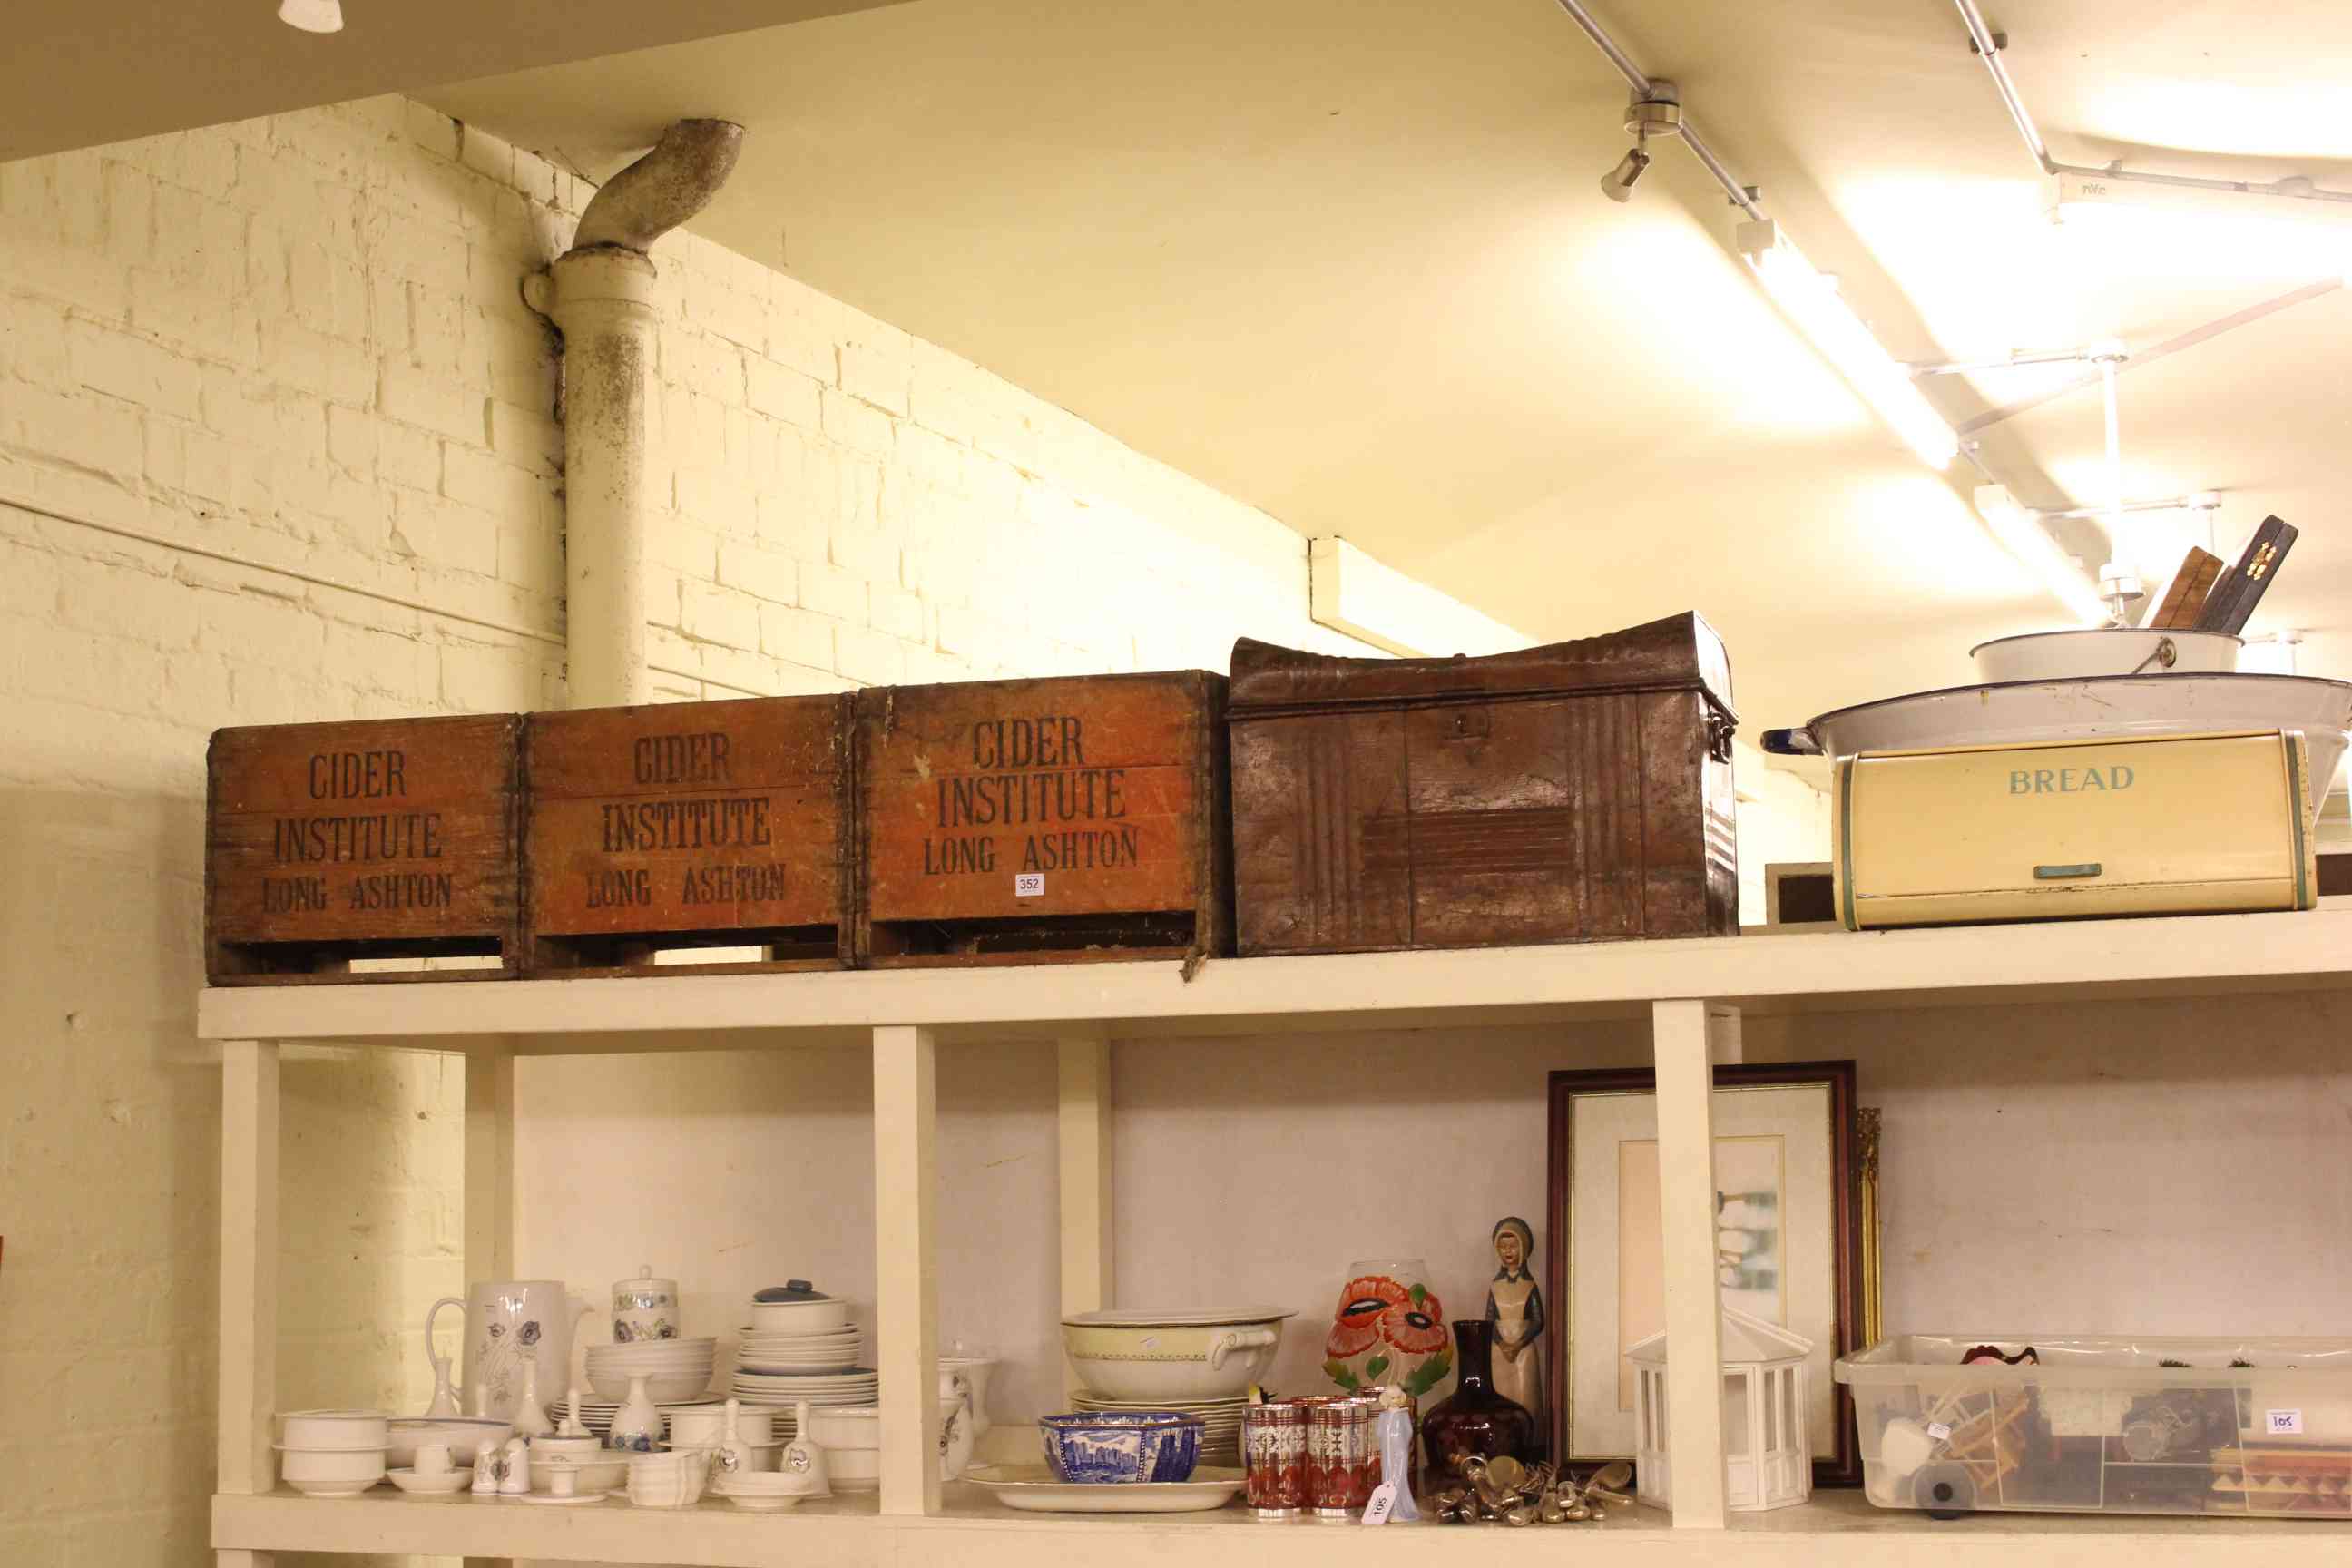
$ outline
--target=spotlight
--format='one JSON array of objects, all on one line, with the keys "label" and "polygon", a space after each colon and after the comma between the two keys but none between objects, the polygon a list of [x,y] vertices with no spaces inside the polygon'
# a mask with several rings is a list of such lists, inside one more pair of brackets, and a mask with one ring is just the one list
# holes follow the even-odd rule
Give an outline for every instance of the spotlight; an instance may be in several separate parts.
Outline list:
[{"label": "spotlight", "polygon": [[1622,204],[1629,202],[1634,185],[1650,163],[1651,158],[1639,145],[1629,151],[1620,162],[1601,182],[1601,192],[1610,200]]},{"label": "spotlight", "polygon": [[1675,83],[1653,78],[1646,91],[1635,90],[1630,97],[1623,121],[1624,130],[1635,138],[1635,144],[1601,182],[1601,193],[1611,200],[1622,204],[1630,201],[1633,188],[1652,162],[1645,146],[1651,135],[1673,136],[1681,130],[1681,110]]}]

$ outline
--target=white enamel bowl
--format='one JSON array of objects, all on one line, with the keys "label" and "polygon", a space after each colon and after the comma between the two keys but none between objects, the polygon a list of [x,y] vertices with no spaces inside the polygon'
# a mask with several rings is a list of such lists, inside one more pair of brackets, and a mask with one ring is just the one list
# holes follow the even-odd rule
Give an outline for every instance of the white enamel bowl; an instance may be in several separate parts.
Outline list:
[{"label": "white enamel bowl", "polygon": [[716,1477],[710,1484],[710,1491],[740,1508],[755,1512],[779,1512],[797,1505],[808,1494],[803,1477],[767,1473],[748,1475],[739,1473]]},{"label": "white enamel bowl", "polygon": [[1987,682],[2062,679],[2107,676],[2226,673],[2236,671],[2242,639],[2225,633],[2124,628],[2079,628],[1999,638],[1975,646],[1970,651],[1981,679]]},{"label": "white enamel bowl", "polygon": [[[2059,743],[2103,738],[2142,739],[2163,735],[2235,731],[2297,731],[2306,738],[2314,800],[2324,796],[2344,756],[2352,721],[2352,683],[2314,678],[2249,674],[2168,674],[2008,683],[1947,689],[1835,710],[1796,730],[1766,731],[1761,743],[1766,752],[1844,756],[1864,752],[2008,742]],[[1111,1391],[1089,1377],[1087,1384],[1101,1394]]]}]

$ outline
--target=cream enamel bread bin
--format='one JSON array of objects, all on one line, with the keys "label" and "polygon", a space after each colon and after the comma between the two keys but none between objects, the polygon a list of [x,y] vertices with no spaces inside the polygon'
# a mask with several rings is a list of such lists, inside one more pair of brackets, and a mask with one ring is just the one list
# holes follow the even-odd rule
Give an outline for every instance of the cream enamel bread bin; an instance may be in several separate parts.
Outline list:
[{"label": "cream enamel bread bin", "polygon": [[1084,1388],[1101,1398],[1126,1401],[1198,1401],[1235,1397],[1262,1379],[1275,1360],[1283,1321],[1296,1313],[1269,1306],[1204,1311],[1108,1310],[1076,1314],[1062,1321],[1065,1352]]},{"label": "cream enamel bread bin", "polygon": [[2091,740],[2249,731],[2300,731],[2307,743],[2313,798],[2324,798],[2344,756],[2352,721],[2352,683],[2315,678],[2250,674],[2165,674],[2011,682],[1946,689],[1834,710],[1795,730],[1766,730],[1759,743],[1768,753],[1839,757],[1867,752],[1907,751],[2010,742],[2063,743]]},{"label": "cream enamel bread bin", "polygon": [[2305,738],[2294,732],[2253,732],[1866,752],[1838,759],[1833,796],[1834,893],[1839,919],[1848,928],[2188,913],[2310,910],[2317,898]]}]

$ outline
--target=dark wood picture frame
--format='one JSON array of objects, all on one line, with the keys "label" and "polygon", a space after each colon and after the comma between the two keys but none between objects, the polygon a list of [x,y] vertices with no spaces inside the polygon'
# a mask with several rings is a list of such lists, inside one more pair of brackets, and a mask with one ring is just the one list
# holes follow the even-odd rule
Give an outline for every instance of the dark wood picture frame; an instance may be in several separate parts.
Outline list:
[{"label": "dark wood picture frame", "polygon": [[[1855,1352],[1864,1317],[1864,1266],[1860,1208],[1856,1066],[1846,1059],[1716,1067],[1715,1089],[1828,1085],[1831,1099],[1833,1291],[1836,1325],[1833,1356]],[[1568,1278],[1573,1217],[1568,1197],[1572,1150],[1571,1101],[1581,1094],[1655,1092],[1654,1070],[1643,1068],[1553,1071],[1548,1076],[1547,1301],[1555,1319],[1575,1311]],[[1853,1401],[1850,1388],[1835,1384],[1832,1407],[1836,1430],[1833,1457],[1813,1459],[1816,1488],[1859,1488],[1863,1480]],[[1565,1456],[1570,1356],[1558,1352],[1549,1357],[1550,1447],[1555,1456]]]}]

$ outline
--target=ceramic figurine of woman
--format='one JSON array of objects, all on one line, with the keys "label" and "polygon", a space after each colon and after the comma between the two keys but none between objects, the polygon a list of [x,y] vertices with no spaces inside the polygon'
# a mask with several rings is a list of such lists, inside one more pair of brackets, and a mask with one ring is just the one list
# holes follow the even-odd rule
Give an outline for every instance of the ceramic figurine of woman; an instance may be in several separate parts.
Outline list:
[{"label": "ceramic figurine of woman", "polygon": [[1547,1324],[1542,1295],[1529,1269],[1533,1238],[1531,1229],[1524,1218],[1507,1216],[1495,1226],[1491,1238],[1500,1267],[1491,1281],[1485,1313],[1493,1329],[1493,1387],[1534,1415],[1538,1444],[1548,1447],[1542,1339]]}]

